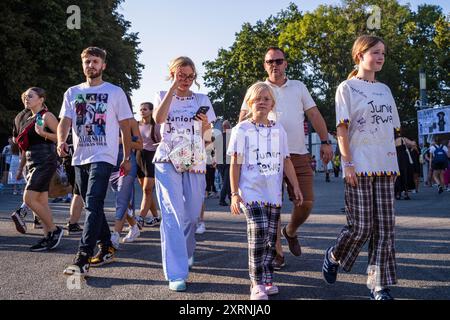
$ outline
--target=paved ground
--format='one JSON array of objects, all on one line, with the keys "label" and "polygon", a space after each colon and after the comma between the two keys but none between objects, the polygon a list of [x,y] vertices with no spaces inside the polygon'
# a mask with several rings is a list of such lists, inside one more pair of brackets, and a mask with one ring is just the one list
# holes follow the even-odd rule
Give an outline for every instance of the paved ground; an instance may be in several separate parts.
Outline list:
[{"label": "paved ground", "polygon": [[[233,217],[222,207],[216,205],[217,199],[207,201],[207,232],[199,236],[194,268],[190,275],[187,293],[174,293],[169,290],[162,272],[159,232],[157,228],[146,228],[136,243],[123,245],[118,253],[116,262],[106,267],[91,270],[91,276],[80,284],[80,289],[69,289],[66,277],[62,274],[65,264],[71,261],[76,251],[78,238],[74,236],[65,236],[60,247],[56,251],[43,253],[31,253],[28,248],[40,237],[41,231],[32,229],[29,223],[29,233],[21,235],[16,232],[8,216],[21,200],[19,196],[14,196],[3,192],[0,196],[0,300],[21,299],[100,299],[135,300],[139,299],[178,300],[247,300],[249,293],[246,240],[246,226],[244,217]],[[413,200],[396,202],[397,216],[396,241],[399,281],[392,293],[399,299],[450,299],[450,192],[438,195],[435,189],[427,188],[411,196]],[[366,247],[362,252],[350,274],[339,274],[338,283],[328,287],[320,277],[324,250],[333,242],[345,221],[345,216],[339,211],[343,204],[342,179],[332,179],[332,183],[325,183],[322,174],[315,178],[316,204],[312,215],[299,232],[304,254],[298,258],[286,253],[287,266],[276,274],[276,283],[280,288],[280,294],[273,299],[280,300],[315,299],[367,299],[367,292],[365,272],[367,257]],[[68,218],[68,204],[52,204],[57,224],[63,224]],[[112,196],[108,194],[107,213],[109,220],[113,221]],[[290,204],[286,203],[283,209],[282,222],[289,220]]]}]

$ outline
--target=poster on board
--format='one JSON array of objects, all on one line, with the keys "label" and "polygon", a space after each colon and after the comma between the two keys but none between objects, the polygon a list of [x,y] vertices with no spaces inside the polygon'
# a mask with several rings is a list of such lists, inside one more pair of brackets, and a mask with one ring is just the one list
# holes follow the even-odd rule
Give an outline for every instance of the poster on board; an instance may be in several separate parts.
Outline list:
[{"label": "poster on board", "polygon": [[446,107],[421,110],[418,111],[418,117],[419,135],[432,135],[439,134],[450,133],[450,106],[446,106]]}]

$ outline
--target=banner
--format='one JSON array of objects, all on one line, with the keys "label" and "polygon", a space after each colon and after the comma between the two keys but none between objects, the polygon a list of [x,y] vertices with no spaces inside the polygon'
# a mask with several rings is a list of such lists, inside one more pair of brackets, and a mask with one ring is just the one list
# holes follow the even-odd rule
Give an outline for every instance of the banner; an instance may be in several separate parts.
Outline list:
[{"label": "banner", "polygon": [[431,135],[449,133],[450,131],[450,105],[445,107],[428,109],[418,111],[418,117],[419,135]]}]

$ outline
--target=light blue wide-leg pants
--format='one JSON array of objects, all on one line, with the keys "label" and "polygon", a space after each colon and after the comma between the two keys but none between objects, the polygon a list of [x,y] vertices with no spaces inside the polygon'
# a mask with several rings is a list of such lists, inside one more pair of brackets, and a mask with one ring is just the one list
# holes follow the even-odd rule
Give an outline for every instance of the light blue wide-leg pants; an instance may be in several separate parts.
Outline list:
[{"label": "light blue wide-leg pants", "polygon": [[171,163],[155,163],[155,169],[156,191],[162,219],[160,228],[161,236],[162,261],[165,278],[170,281],[182,279],[187,281],[188,275],[188,258],[193,256],[196,244],[195,235],[196,227],[202,207],[204,199],[206,184],[205,174],[201,173],[178,173]]}]

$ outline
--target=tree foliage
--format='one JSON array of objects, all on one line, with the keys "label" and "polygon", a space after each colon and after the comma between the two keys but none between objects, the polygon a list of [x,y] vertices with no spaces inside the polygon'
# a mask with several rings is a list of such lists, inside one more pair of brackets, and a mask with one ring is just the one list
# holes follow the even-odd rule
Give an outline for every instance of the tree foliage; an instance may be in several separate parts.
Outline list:
[{"label": "tree foliage", "polygon": [[[220,49],[216,60],[206,62],[206,84],[212,89],[210,97],[224,107],[217,112],[235,121],[247,87],[257,80],[262,80],[266,77],[263,67],[263,56],[267,47],[271,45],[277,45],[286,51],[289,65],[287,73],[290,78],[302,80],[308,87],[330,128],[335,127],[334,94],[339,83],[346,79],[354,64],[351,57],[351,47],[357,36],[364,34],[372,34],[382,37],[388,46],[387,59],[382,71],[376,77],[390,87],[398,106],[403,125],[412,128],[416,127],[416,110],[413,105],[419,98],[419,67],[423,66],[427,74],[427,91],[429,104],[449,104],[449,44],[450,38],[449,19],[438,5],[420,5],[415,13],[410,7],[401,5],[395,0],[347,0],[338,5],[322,5],[311,12],[301,13],[294,4],[274,17],[269,17],[265,22],[259,21],[254,25],[244,24],[241,31],[236,34],[236,40],[229,49]],[[373,6],[378,6],[381,10],[381,29],[367,30],[367,20],[371,15]]]},{"label": "tree foliage", "polygon": [[[57,115],[61,106],[63,94],[69,87],[85,81],[81,66],[80,54],[83,49],[89,46],[97,46],[106,49],[108,53],[107,62],[108,67],[104,75],[105,80],[120,85],[128,94],[133,89],[138,89],[143,65],[138,62],[138,57],[141,51],[138,47],[138,33],[129,33],[130,23],[116,11],[123,0],[109,0],[95,1],[81,0],[77,1],[59,0],[5,0],[0,3],[0,54],[1,58],[0,71],[2,75],[0,82],[0,134],[9,133],[14,116],[23,108],[19,95],[30,86],[38,86],[47,90],[47,105]],[[80,7],[81,13],[81,28],[72,30],[67,27],[67,21],[71,14],[67,12],[67,8],[74,4]]]}]

